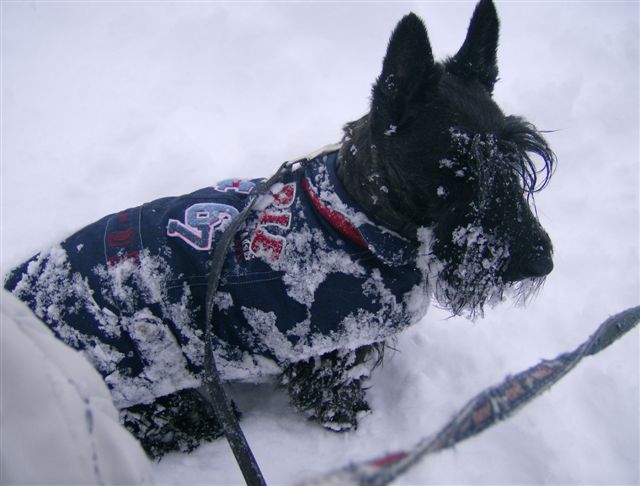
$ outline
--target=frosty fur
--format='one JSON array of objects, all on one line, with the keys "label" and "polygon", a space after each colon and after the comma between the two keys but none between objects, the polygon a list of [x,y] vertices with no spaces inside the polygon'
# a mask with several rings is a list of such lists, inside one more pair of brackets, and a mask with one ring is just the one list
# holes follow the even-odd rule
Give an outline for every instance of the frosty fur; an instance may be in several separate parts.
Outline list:
[{"label": "frosty fur", "polygon": [[[121,422],[137,439],[150,457],[156,459],[171,451],[191,452],[204,441],[210,441],[221,437],[223,433],[221,426],[214,416],[209,404],[196,389],[186,389],[159,398],[150,404],[141,404],[121,410],[120,415]],[[236,411],[238,418],[240,414]]]},{"label": "frosty fur", "polygon": [[352,352],[336,351],[305,361],[292,364],[286,367],[281,377],[281,383],[288,391],[292,404],[299,410],[305,413],[309,418],[318,422],[330,430],[343,431],[356,429],[359,418],[371,411],[366,401],[364,384],[369,377],[372,370],[383,361],[384,344],[377,343],[367,346],[363,346]]}]

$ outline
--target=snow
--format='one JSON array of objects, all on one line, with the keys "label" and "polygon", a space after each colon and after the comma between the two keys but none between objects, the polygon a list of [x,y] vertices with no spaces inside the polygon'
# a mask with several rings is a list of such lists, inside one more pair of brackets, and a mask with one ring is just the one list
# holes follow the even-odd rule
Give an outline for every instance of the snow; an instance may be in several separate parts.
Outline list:
[{"label": "snow", "polygon": [[[386,43],[395,23],[411,9],[425,20],[437,59],[455,52],[461,45],[473,5],[466,3],[138,3],[2,2],[1,273],[101,216],[166,195],[182,194],[226,178],[253,178],[271,175],[283,161],[339,139],[342,125],[366,112],[371,84],[379,74]],[[609,315],[639,302],[638,183],[638,3],[596,2],[507,2],[496,5],[501,19],[500,78],[494,94],[505,113],[523,115],[546,133],[560,163],[550,185],[535,198],[538,214],[554,243],[554,270],[535,299],[525,307],[504,303],[472,322],[432,306],[424,320],[400,335],[373,378],[368,395],[373,411],[355,432],[336,435],[308,422],[288,405],[285,394],[271,385],[236,384],[229,387],[243,414],[242,426],[269,483],[285,485],[348,462],[407,447],[442,426],[455,410],[484,388],[545,358],[576,347]],[[400,479],[397,484],[638,484],[640,480],[640,372],[638,330],[598,355],[587,359],[560,383],[512,419],[453,449],[429,458]],[[226,443],[218,440],[188,455],[172,454],[152,466],[157,484],[238,484],[243,482]],[[21,444],[7,443],[3,423],[2,450],[12,450]],[[40,454],[41,468],[57,459]],[[42,442],[57,443],[43,435]]]}]

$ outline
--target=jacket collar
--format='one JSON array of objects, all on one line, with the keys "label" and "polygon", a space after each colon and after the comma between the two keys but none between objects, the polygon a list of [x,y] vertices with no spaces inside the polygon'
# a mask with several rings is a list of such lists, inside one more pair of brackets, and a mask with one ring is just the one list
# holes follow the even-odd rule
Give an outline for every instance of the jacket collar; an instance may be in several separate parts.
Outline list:
[{"label": "jacket collar", "polygon": [[387,265],[401,265],[415,261],[417,248],[414,242],[385,227],[375,224],[348,193],[337,176],[336,167],[338,151],[335,150],[319,154],[306,165],[303,185],[317,212],[344,237],[357,244],[368,249]]}]

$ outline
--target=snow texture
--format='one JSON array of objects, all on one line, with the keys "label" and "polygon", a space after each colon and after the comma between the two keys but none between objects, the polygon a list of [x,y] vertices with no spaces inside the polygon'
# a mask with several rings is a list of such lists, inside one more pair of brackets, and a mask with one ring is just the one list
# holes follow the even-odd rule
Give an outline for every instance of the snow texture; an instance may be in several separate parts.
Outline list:
[{"label": "snow texture", "polygon": [[[387,41],[396,22],[410,10],[425,19],[436,59],[455,53],[462,43],[474,5],[466,3],[134,3],[2,2],[1,273],[103,215],[169,194],[182,194],[229,177],[252,178],[272,174],[282,161],[340,139],[342,125],[366,112],[371,84],[379,74]],[[638,255],[638,2],[497,2],[502,30],[498,54],[500,78],[493,95],[507,114],[523,115],[544,131],[560,162],[550,185],[535,198],[539,217],[553,240],[555,268],[538,295],[526,308],[503,303],[473,323],[432,306],[424,320],[399,336],[383,367],[374,372],[368,396],[373,413],[363,419],[355,432],[338,436],[308,422],[288,406],[286,396],[269,385],[232,385],[231,392],[243,413],[243,428],[269,483],[284,485],[325,470],[406,447],[438,429],[468,398],[504,377],[580,344],[608,315],[638,303],[640,293]],[[636,330],[598,356],[586,360],[562,382],[510,420],[449,451],[427,459],[397,482],[406,484],[640,484],[639,344]],[[225,441],[215,441],[189,455],[171,454],[152,467],[159,484],[242,484],[242,478]],[[56,441],[40,433],[42,473],[55,459]],[[21,445],[3,433],[2,455]],[[23,426],[23,435],[40,432],[34,423]]]}]

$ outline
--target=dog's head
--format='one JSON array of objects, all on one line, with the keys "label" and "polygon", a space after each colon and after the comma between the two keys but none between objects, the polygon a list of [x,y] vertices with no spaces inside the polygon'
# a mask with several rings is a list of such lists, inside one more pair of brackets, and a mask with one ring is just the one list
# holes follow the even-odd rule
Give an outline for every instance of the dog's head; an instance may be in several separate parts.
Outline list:
[{"label": "dog's head", "polygon": [[456,55],[442,62],[434,61],[425,26],[415,14],[409,14],[400,21],[391,37],[381,73],[373,88],[371,110],[365,117],[346,126],[338,172],[348,190],[377,221],[415,240],[417,227],[429,228],[431,264],[437,275],[433,284],[439,302],[455,312],[481,313],[485,302],[502,297],[506,289],[516,289],[525,297],[540,284],[553,267],[551,240],[538,221],[533,204],[533,195],[547,184],[554,168],[555,156],[535,127],[520,117],[505,115],[491,96],[498,74],[496,58],[499,22],[492,0],[481,0],[474,12],[465,41]]}]

